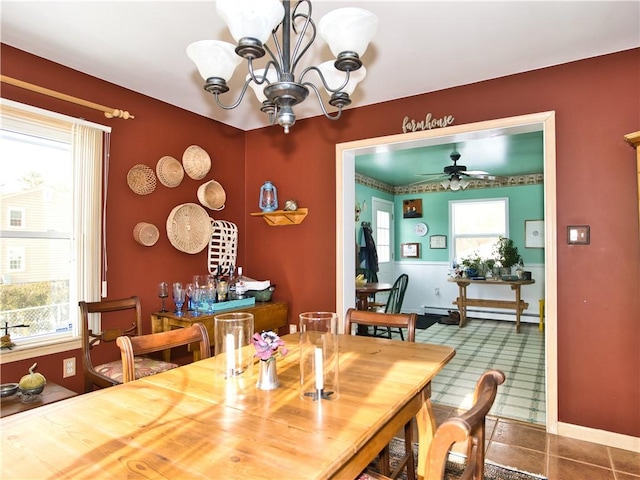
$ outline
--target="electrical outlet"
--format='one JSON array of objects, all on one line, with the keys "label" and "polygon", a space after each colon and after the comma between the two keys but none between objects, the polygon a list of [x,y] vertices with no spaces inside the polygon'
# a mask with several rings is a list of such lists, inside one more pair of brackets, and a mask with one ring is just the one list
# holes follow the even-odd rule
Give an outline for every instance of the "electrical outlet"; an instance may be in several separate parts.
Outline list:
[{"label": "electrical outlet", "polygon": [[290,324],[289,326],[289,330],[291,334],[296,333],[297,331],[297,325],[295,324]]},{"label": "electrical outlet", "polygon": [[76,375],[76,358],[68,358],[63,360],[63,378],[71,377]]},{"label": "electrical outlet", "polygon": [[440,294],[440,290],[437,286],[435,289],[434,287],[434,294],[437,296],[441,295]]}]

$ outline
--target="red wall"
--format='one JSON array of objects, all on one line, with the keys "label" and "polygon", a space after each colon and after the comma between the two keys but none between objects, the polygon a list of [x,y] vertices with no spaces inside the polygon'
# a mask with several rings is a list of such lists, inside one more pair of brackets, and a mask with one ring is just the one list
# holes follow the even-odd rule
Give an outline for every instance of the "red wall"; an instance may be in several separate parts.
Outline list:
[{"label": "red wall", "polygon": [[[214,164],[208,177],[221,181],[228,195],[227,207],[218,217],[236,223],[240,230],[239,263],[251,277],[268,279],[277,284],[276,298],[290,302],[290,319],[305,310],[335,310],[335,143],[399,133],[403,116],[420,119],[430,112],[436,117],[451,113],[459,124],[552,110],[556,110],[558,233],[558,283],[559,421],[640,437],[640,303],[637,182],[634,151],[623,140],[623,135],[640,129],[640,49],[366,107],[349,110],[338,123],[319,118],[298,121],[287,136],[276,126],[245,133],[2,45],[2,74],[106,105],[126,109],[137,117],[133,120],[107,120],[99,113],[2,84],[3,97],[113,126],[108,214],[109,296],[140,295],[146,319],[159,303],[154,290],[158,281],[185,281],[206,266],[206,251],[194,256],[177,252],[163,234],[157,245],[147,249],[132,241],[131,230],[138,221],[151,221],[163,229],[167,214],[176,204],[196,200],[197,181],[186,178],[176,190],[161,186],[150,196],[137,197],[126,185],[126,172],[137,162],[153,166],[162,155],[180,157],[187,145],[198,144],[210,153]],[[257,209],[259,187],[266,179],[275,182],[281,202],[291,197],[310,210],[307,219],[296,227],[270,227],[261,219],[248,216]],[[61,361],[68,353],[39,359],[40,371],[53,380],[81,391],[79,376],[61,380]],[[569,224],[591,224],[591,244],[586,247],[567,246],[563,233]],[[31,361],[2,365],[2,377],[22,375]]]}]

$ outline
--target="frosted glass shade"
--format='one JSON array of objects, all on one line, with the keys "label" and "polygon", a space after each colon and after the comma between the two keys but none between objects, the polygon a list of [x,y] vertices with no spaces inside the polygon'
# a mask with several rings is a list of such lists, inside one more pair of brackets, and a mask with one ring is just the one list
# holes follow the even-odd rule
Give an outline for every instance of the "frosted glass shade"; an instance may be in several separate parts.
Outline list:
[{"label": "frosted glass shade", "polygon": [[216,0],[216,6],[218,14],[225,23],[234,39],[238,42],[244,37],[255,38],[264,44],[269,37],[273,29],[283,21],[284,13],[284,8],[282,4],[279,0]]},{"label": "frosted glass shade", "polygon": [[320,36],[329,46],[334,56],[337,57],[341,52],[350,51],[356,52],[361,57],[365,52],[369,43],[377,31],[378,27],[378,18],[372,13],[364,9],[352,7],[347,7],[334,10],[328,13],[321,18],[318,25],[318,31]]},{"label": "frosted glass shade", "polygon": [[191,43],[186,50],[189,57],[196,65],[200,74],[205,81],[210,78],[215,77],[221,78],[227,81],[231,78],[237,66],[242,62],[242,58],[235,53],[235,46],[226,42],[215,40],[205,40]]},{"label": "frosted glass shade", "polygon": [[[340,71],[335,68],[333,59],[318,65],[318,68],[322,73],[329,87],[333,88],[335,90],[343,84],[346,77],[346,72]],[[366,70],[363,66],[357,70],[350,72],[350,77],[346,86],[341,91],[350,95],[352,94],[359,82],[365,78],[366,74]],[[324,88],[330,94],[334,93]]]},{"label": "frosted glass shade", "polygon": [[[261,103],[267,100],[267,99],[263,91],[268,84],[267,82],[257,84],[253,81],[248,84],[254,92],[256,96]],[[269,68],[267,75],[267,79],[269,83],[273,83],[278,80],[277,73],[273,68]],[[255,77],[259,79],[260,77],[264,76],[264,69],[254,70]],[[246,76],[246,80],[249,80],[251,77],[250,73]]]}]

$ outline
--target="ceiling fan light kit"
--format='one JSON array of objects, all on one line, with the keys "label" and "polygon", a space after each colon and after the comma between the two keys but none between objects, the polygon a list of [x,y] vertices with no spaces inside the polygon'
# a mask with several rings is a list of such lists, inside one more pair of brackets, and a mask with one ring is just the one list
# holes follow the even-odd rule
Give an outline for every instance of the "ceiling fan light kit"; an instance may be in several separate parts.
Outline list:
[{"label": "ceiling fan light kit", "polygon": [[[267,114],[270,124],[280,124],[286,134],[296,121],[293,107],[304,101],[312,89],[326,118],[336,120],[340,118],[343,108],[351,103],[350,97],[356,86],[366,75],[361,59],[378,28],[378,18],[367,10],[350,7],[333,10],[321,18],[317,27],[312,18],[312,5],[310,0],[298,0],[292,10],[290,1],[270,0],[216,0],[217,13],[227,26],[237,45],[217,40],[206,40],[193,43],[187,47],[187,55],[196,65],[205,82],[204,89],[214,95],[217,105],[226,110],[235,108],[240,104],[248,88],[252,89],[261,103],[261,111]],[[297,77],[296,70],[300,61],[316,38],[316,32],[327,43],[336,59],[317,66],[307,66]],[[246,59],[249,72],[236,101],[228,105],[221,103],[219,96],[229,91],[228,82],[242,59]],[[308,79],[312,76],[318,77],[319,84],[330,97],[328,103],[338,110],[332,115],[328,112],[318,87]],[[268,57],[265,67],[255,70],[253,60],[263,58],[266,53]],[[273,41],[274,50],[265,44],[270,34]],[[298,37],[292,47],[292,33]]]}]

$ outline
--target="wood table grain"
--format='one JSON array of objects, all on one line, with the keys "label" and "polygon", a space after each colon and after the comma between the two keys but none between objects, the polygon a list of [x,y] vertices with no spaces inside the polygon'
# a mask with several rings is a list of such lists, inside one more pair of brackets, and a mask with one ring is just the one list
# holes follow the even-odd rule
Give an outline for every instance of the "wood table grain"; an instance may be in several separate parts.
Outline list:
[{"label": "wood table grain", "polygon": [[[291,352],[277,359],[281,387],[271,391],[256,390],[257,367],[245,380],[227,381],[215,375],[215,358],[210,358],[150,377],[87,394],[1,419],[1,478],[130,478],[195,479],[354,478],[380,451],[411,417],[417,416],[421,452],[428,447],[435,427],[429,396],[431,380],[456,353],[451,347],[365,337],[340,335],[340,387],[338,400],[317,402],[300,399],[298,335],[283,336]],[[419,473],[425,466],[419,463]]]}]

